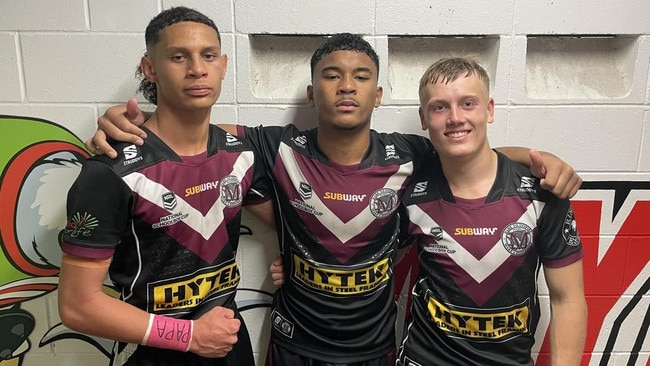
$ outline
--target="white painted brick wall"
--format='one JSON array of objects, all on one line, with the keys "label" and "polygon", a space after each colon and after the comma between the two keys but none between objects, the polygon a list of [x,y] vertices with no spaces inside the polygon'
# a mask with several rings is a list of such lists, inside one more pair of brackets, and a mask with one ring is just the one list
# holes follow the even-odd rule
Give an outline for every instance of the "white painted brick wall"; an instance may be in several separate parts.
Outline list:
[{"label": "white painted brick wall", "polygon": [[[194,7],[214,19],[222,34],[223,51],[229,55],[228,70],[219,102],[213,109],[213,122],[278,125],[293,122],[304,128],[315,127],[315,113],[305,105],[305,91],[310,78],[308,60],[324,35],[345,31],[364,34],[380,56],[380,82],[384,88],[383,105],[375,112],[373,126],[377,130],[422,133],[417,115],[417,85],[421,72],[435,59],[454,51],[475,52],[485,64],[492,77],[492,93],[496,101],[496,122],[489,127],[492,146],[521,145],[548,150],[564,158],[580,171],[585,179],[619,179],[650,180],[650,1],[646,0],[502,0],[486,1],[464,0],[356,0],[268,0],[55,0],[0,0],[0,114],[21,115],[46,119],[64,125],[84,140],[94,132],[96,119],[108,106],[132,98],[137,85],[133,72],[144,50],[144,30],[150,19],[161,10],[178,4]],[[34,347],[23,364],[77,365],[94,364],[103,358],[78,342],[62,341],[45,348]],[[258,263],[274,256],[275,246],[248,248],[244,245],[239,254],[245,287],[261,284],[271,290],[265,264]],[[245,315],[262,360],[269,325],[265,310]],[[57,323],[55,294],[49,294],[42,303],[24,305],[38,317],[48,319],[47,327]],[[560,40],[555,35],[598,37]],[[527,36],[548,36],[539,42]],[[531,45],[538,47],[535,54],[528,51]]]}]

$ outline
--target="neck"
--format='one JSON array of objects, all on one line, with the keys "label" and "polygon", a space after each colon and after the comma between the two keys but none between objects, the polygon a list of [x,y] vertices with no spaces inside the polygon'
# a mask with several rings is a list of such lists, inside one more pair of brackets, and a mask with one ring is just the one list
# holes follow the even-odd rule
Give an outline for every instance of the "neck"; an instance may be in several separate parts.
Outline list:
[{"label": "neck", "polygon": [[186,110],[180,111],[168,109],[163,106],[159,106],[145,125],[170,147],[175,152],[180,156],[192,156],[200,154],[207,150],[207,146],[210,116],[210,109],[189,111]]},{"label": "neck", "polygon": [[495,180],[498,166],[496,153],[488,148],[484,152],[467,157],[446,157],[441,154],[440,158],[443,172],[452,192],[454,196],[469,199],[481,198],[487,196],[493,185]]},{"label": "neck", "polygon": [[341,165],[350,165],[359,164],[365,155],[370,145],[370,128],[365,128],[350,130],[336,130],[318,127],[317,142],[320,149],[329,160]]}]

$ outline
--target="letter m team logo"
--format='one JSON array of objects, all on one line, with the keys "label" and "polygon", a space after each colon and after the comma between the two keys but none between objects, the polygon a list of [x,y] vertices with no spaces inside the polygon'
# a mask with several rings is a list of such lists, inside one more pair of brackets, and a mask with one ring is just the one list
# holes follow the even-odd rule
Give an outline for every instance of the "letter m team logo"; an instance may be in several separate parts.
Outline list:
[{"label": "letter m team logo", "polygon": [[221,200],[223,204],[229,207],[233,207],[241,205],[243,197],[242,198],[241,184],[236,176],[230,175],[221,180],[220,187],[220,192]]},{"label": "letter m team logo", "polygon": [[375,217],[379,218],[383,218],[387,217],[397,208],[398,204],[398,198],[397,194],[394,190],[387,188],[383,188],[374,192],[371,198],[369,203],[371,212]]}]

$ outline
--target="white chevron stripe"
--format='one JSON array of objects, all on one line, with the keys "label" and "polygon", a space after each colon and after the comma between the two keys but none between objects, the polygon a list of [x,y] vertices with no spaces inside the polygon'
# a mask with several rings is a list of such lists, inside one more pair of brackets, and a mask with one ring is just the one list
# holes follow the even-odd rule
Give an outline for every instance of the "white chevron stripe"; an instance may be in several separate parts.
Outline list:
[{"label": "white chevron stripe", "polygon": [[[365,230],[376,218],[371,212],[368,206],[351,220],[347,223],[340,220],[338,216],[330,211],[328,207],[323,203],[316,194],[309,199],[308,203],[313,206],[316,210],[324,214],[320,216],[315,216],[320,222],[342,242],[345,243]],[[309,182],[303,175],[290,147],[283,143],[279,146],[279,153],[296,191],[299,191],[300,182]],[[398,192],[404,182],[411,173],[414,165],[410,162],[400,166],[399,170],[390,177],[383,188],[389,188]]]},{"label": "white chevron stripe", "polygon": [[[481,283],[505,262],[511,255],[504,247],[499,239],[485,256],[480,259],[476,258],[453,238],[450,234],[445,231],[445,237],[441,244],[446,244],[450,250],[455,250],[454,254],[447,254],[454,262],[471,276],[476,282]],[[411,222],[418,226],[423,233],[428,233],[431,228],[436,227],[442,227],[417,205],[408,206],[408,211]],[[536,220],[544,207],[545,203],[538,201],[533,201],[532,203],[517,221],[529,224],[534,228]]]},{"label": "white chevron stripe", "polygon": [[[211,237],[218,227],[223,221],[223,211],[225,206],[220,199],[217,199],[205,216],[184,200],[178,194],[176,197],[178,202],[175,211],[188,214],[190,215],[182,221],[198,233],[206,240]],[[159,207],[164,208],[162,203],[161,196],[170,191],[165,186],[149,179],[141,173],[135,172],[124,177],[123,179],[131,189],[146,200]],[[230,175],[235,175],[241,183],[246,172],[252,165],[254,161],[253,152],[242,152],[235,163]]]}]

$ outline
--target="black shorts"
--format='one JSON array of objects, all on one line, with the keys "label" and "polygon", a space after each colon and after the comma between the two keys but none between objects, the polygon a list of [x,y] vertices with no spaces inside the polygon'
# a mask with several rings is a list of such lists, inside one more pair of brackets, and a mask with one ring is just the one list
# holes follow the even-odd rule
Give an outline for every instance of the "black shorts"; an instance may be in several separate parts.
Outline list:
[{"label": "black shorts", "polygon": [[294,366],[395,366],[395,350],[393,350],[388,354],[383,355],[376,358],[360,362],[346,363],[333,363],[325,361],[312,359],[292,352],[286,348],[277,345],[271,342],[267,354],[265,366],[285,366],[289,365]]}]

